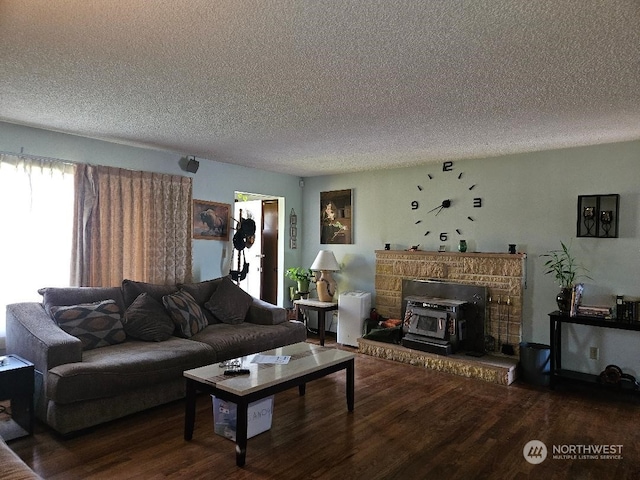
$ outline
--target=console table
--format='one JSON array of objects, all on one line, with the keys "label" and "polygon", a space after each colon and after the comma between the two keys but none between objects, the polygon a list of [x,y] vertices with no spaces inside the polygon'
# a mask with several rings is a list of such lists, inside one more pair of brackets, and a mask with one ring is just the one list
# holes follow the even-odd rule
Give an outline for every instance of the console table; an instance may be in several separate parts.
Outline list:
[{"label": "console table", "polygon": [[308,310],[313,310],[317,312],[318,316],[318,326],[320,341],[320,345],[324,347],[325,337],[325,313],[329,311],[338,310],[338,302],[322,302],[318,300],[310,299],[300,299],[293,302],[297,309],[298,321],[304,322],[302,307],[306,308]]},{"label": "console table", "polygon": [[600,385],[598,382],[598,375],[569,370],[562,368],[562,351],[561,347],[562,329],[562,324],[578,324],[602,328],[610,328],[634,331],[640,331],[640,323],[631,323],[621,322],[614,320],[607,320],[593,317],[579,316],[571,317],[567,314],[562,313],[557,310],[549,314],[550,320],[550,388],[554,388],[558,381],[566,380],[583,382]]}]

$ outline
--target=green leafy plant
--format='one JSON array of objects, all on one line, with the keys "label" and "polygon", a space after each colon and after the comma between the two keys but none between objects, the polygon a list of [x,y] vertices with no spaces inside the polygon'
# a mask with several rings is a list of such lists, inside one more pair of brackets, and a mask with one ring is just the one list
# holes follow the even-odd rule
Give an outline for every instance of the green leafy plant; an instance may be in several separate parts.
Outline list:
[{"label": "green leafy plant", "polygon": [[562,288],[571,288],[575,283],[576,279],[584,277],[592,279],[585,273],[589,271],[581,264],[577,264],[575,259],[570,252],[570,247],[561,241],[561,249],[557,250],[551,250],[544,254],[539,255],[548,259],[544,265],[546,269],[545,274],[552,274]]},{"label": "green leafy plant", "polygon": [[285,275],[288,278],[295,281],[310,281],[313,276],[313,272],[309,269],[305,269],[301,267],[291,267],[286,270]]}]

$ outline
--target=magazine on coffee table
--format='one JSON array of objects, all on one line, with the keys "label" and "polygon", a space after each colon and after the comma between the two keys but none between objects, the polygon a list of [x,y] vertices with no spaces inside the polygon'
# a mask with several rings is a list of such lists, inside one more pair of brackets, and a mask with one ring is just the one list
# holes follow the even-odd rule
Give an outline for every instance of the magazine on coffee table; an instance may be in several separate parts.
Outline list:
[{"label": "magazine on coffee table", "polygon": [[288,364],[291,358],[291,355],[265,355],[259,354],[255,355],[251,363],[262,364]]}]

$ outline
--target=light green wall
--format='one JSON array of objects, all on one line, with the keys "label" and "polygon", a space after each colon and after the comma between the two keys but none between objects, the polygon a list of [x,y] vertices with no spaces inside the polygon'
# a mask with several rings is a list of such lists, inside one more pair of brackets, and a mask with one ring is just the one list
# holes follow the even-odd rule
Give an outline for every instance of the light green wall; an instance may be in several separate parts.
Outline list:
[{"label": "light green wall", "polygon": [[[272,195],[285,198],[284,205],[279,206],[282,212],[289,212],[292,207],[297,211],[301,210],[302,200],[298,177],[261,171],[199,158],[199,168],[196,174],[188,173],[180,169],[180,160],[187,152],[180,154],[171,152],[138,148],[9,124],[0,122],[0,151],[55,158],[76,162],[113,166],[131,169],[189,176],[193,176],[193,197],[197,199],[233,204],[235,190]],[[215,278],[228,273],[232,244],[213,240],[193,240],[194,281]],[[284,249],[284,265],[299,263],[301,249],[290,250],[287,242]],[[280,216],[281,230],[288,230],[288,213]],[[288,291],[285,297],[284,288],[280,288],[281,298],[279,302],[282,306],[288,302]]]},{"label": "light green wall", "polygon": [[[421,249],[434,250],[442,243],[438,238],[439,232],[449,232],[450,240],[445,243],[450,250],[455,249],[459,238],[454,229],[460,227],[471,251],[505,252],[509,243],[517,244],[519,250],[528,254],[527,290],[525,294],[523,340],[548,343],[548,313],[556,308],[554,300],[557,288],[551,277],[543,275],[540,254],[559,246],[560,241],[571,242],[576,256],[589,269],[592,280],[586,280],[585,303],[611,303],[615,294],[640,297],[640,285],[637,281],[640,263],[640,186],[640,141],[617,144],[454,162],[453,179],[444,178],[440,163],[411,168],[307,178],[301,190],[298,178],[201,159],[199,171],[194,175],[194,198],[232,204],[235,190],[285,197],[282,231],[288,243],[287,222],[291,206],[298,212],[299,249],[291,250],[285,245],[285,267],[311,264],[318,250],[326,247],[319,244],[319,197],[321,191],[353,188],[354,244],[330,246],[345,269],[336,275],[341,292],[356,289],[374,292],[375,250],[390,242],[393,249],[403,249],[413,244],[421,244]],[[179,168],[180,154],[131,147],[0,123],[0,151],[20,152],[75,161],[191,176]],[[565,333],[564,360],[567,366],[585,371],[600,372],[610,362],[640,377],[639,357],[640,334],[573,326]],[[577,195],[617,193],[621,195],[620,238],[606,240],[574,238]],[[227,272],[223,251],[230,255],[231,245],[216,241],[196,240],[194,244],[194,275],[196,280],[213,278]],[[483,209],[468,208],[460,213],[453,207],[428,223],[429,216],[418,216],[445,198],[456,200],[464,193],[468,203],[472,197],[459,183],[477,183],[472,194],[483,199]],[[598,346],[601,352],[600,361],[587,360],[589,346]],[[410,210],[413,199],[421,201],[421,209],[417,212]],[[458,182],[456,174],[464,171],[463,181]],[[467,214],[475,217],[475,222],[466,221]],[[426,229],[432,230],[428,237],[422,236]],[[417,218],[423,218],[423,224],[415,225]],[[433,174],[434,180],[428,181],[427,173]],[[421,193],[417,185],[425,187]]]},{"label": "light green wall", "polygon": [[[549,343],[548,313],[556,309],[555,298],[558,288],[551,277],[543,274],[543,261],[538,256],[548,250],[560,247],[560,241],[571,242],[574,254],[590,271],[591,280],[585,280],[585,304],[612,304],[615,294],[640,297],[640,250],[639,213],[640,142],[624,143],[454,162],[454,172],[443,174],[441,163],[409,168],[310,178],[305,179],[302,221],[305,228],[303,264],[310,265],[319,249],[328,247],[319,243],[320,192],[353,188],[354,245],[329,245],[345,268],[336,276],[341,291],[356,289],[374,292],[375,249],[383,249],[384,243],[391,243],[393,249],[405,249],[414,244],[420,244],[422,250],[436,250],[442,242],[455,251],[459,238],[466,238],[470,251],[507,252],[508,244],[516,243],[519,251],[527,253],[527,289],[525,293],[523,340]],[[564,364],[585,371],[598,372],[611,362],[640,375],[640,364],[637,352],[640,348],[640,334],[572,326],[565,336],[569,341],[563,353]],[[596,239],[574,238],[578,194],[602,194],[617,193],[621,194],[620,217],[620,239]],[[445,198],[453,199],[452,207],[436,217],[418,213],[434,208]],[[456,200],[462,199],[471,205],[473,195],[483,199],[483,208],[456,208]],[[600,361],[586,360],[590,346],[600,347]],[[415,199],[421,202],[420,210],[412,211],[410,202]],[[441,242],[438,237],[440,232],[449,232],[449,241]],[[474,182],[477,186],[470,192],[465,188]],[[455,228],[461,228],[462,236],[455,234]],[[458,172],[464,172],[462,180],[457,180]],[[465,219],[469,215],[476,219],[473,223]],[[421,217],[424,221],[416,226],[415,221]],[[427,237],[422,236],[426,230],[432,231]],[[416,186],[424,186],[421,193]],[[427,179],[430,172],[434,180]]]}]

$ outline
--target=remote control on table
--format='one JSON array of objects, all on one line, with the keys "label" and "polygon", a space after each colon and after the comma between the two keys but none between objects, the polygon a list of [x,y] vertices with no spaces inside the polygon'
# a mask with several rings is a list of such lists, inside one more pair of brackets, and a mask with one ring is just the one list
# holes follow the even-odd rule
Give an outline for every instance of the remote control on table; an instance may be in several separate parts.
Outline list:
[{"label": "remote control on table", "polygon": [[250,375],[250,370],[246,369],[229,369],[224,371],[224,375],[227,376]]}]

